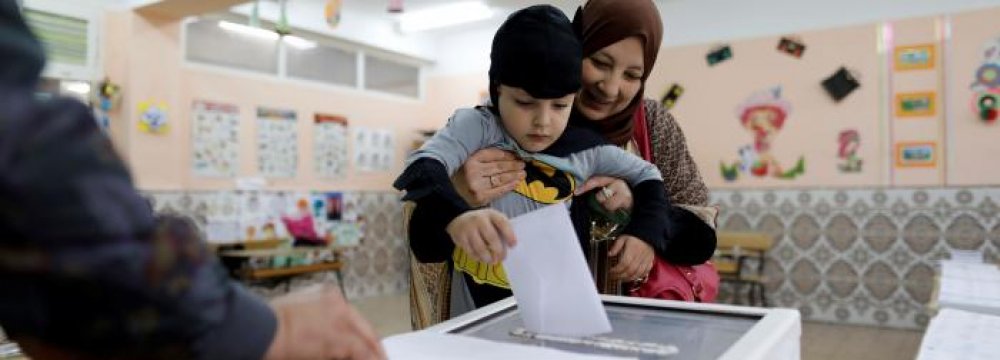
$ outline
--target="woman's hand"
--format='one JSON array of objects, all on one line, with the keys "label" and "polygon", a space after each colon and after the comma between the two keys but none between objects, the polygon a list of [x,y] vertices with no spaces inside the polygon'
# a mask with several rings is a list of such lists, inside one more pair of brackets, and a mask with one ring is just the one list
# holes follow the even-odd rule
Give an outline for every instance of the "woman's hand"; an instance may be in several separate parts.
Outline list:
[{"label": "woman's hand", "polygon": [[479,209],[466,212],[456,218],[447,226],[446,230],[451,237],[453,242],[467,254],[484,263],[493,264],[501,262],[506,257],[506,248],[516,246],[516,238],[508,219],[504,214],[492,209]]},{"label": "woman's hand", "polygon": [[452,182],[458,192],[471,207],[482,207],[503,195],[514,190],[519,182],[525,178],[526,174],[524,170],[525,163],[517,158],[513,153],[494,148],[480,149],[471,155],[452,177]]},{"label": "woman's hand", "polygon": [[589,179],[576,191],[576,195],[582,194],[596,188],[604,188],[595,195],[599,203],[609,212],[613,212],[621,209],[630,211],[633,205],[633,199],[631,191],[629,187],[625,181],[613,177],[603,176],[594,176]]},{"label": "woman's hand", "polygon": [[618,261],[610,271],[612,277],[621,281],[644,282],[653,266],[654,258],[654,252],[651,246],[638,238],[630,235],[621,235],[615,241],[608,253],[608,257],[614,257],[620,255]]}]

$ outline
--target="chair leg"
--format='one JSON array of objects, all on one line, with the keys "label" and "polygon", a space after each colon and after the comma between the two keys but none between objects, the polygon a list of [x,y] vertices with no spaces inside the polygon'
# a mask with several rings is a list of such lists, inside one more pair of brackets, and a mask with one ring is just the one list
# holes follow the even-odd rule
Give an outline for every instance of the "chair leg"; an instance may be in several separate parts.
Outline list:
[{"label": "chair leg", "polygon": [[756,284],[754,283],[748,283],[747,302],[748,306],[755,306],[756,302],[754,298],[755,288],[756,290]]},{"label": "chair leg", "polygon": [[767,301],[766,298],[764,291],[765,291],[765,288],[763,284],[758,284],[759,288],[759,298],[761,303],[763,307],[768,307]]}]

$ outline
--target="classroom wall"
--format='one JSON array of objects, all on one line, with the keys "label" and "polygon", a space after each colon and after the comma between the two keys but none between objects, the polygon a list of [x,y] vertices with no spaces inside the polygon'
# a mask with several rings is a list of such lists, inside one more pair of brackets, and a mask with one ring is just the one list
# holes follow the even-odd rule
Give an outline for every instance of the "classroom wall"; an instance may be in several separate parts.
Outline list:
[{"label": "classroom wall", "polygon": [[[664,49],[660,52],[658,62],[647,84],[647,96],[658,99],[674,82],[684,87],[684,92],[672,111],[682,126],[693,156],[707,184],[713,188],[804,186],[810,185],[850,186],[886,184],[882,174],[884,163],[878,161],[880,150],[878,145],[884,131],[879,124],[879,83],[880,70],[876,25],[867,25],[847,28],[798,34],[808,47],[801,60],[777,51],[778,36],[729,43],[735,57],[710,68],[704,56],[717,45],[709,44]],[[754,143],[753,133],[742,126],[736,108],[755,92],[768,90],[780,86],[782,98],[792,105],[782,129],[776,134],[771,151],[781,166],[790,167],[801,157],[805,158],[806,172],[794,181],[769,177],[761,178],[741,175],[735,182],[724,181],[720,171],[720,162],[731,163],[740,159],[737,152],[739,147]],[[857,129],[861,136],[860,157],[865,160],[862,173],[839,175],[837,168],[837,133],[844,129]],[[856,71],[864,85],[839,104],[832,102],[820,85],[820,81],[843,65]]]},{"label": "classroom wall", "polygon": [[[294,109],[298,116],[299,158],[297,176],[291,179],[269,179],[268,190],[391,190],[391,183],[401,170],[402,158],[416,137],[416,129],[432,128],[437,124],[425,124],[424,101],[308,83],[282,80],[273,77],[186,63],[182,60],[181,22],[140,16],[127,12],[114,12],[107,16],[106,53],[108,57],[105,68],[112,79],[121,84],[124,96],[122,106],[114,115],[113,140],[131,167],[138,186],[145,190],[196,190],[231,189],[235,187],[234,179],[194,177],[191,170],[191,131],[190,124],[192,101],[201,100],[233,104],[239,107],[241,119],[240,132],[240,169],[237,177],[257,177],[256,132],[256,108],[260,106]],[[351,167],[344,179],[335,181],[317,179],[314,173],[312,158],[312,138],[313,116],[316,112],[345,115],[350,126],[392,129],[395,136],[396,162],[390,171],[361,173]],[[167,135],[154,135],[141,132],[136,125],[139,114],[137,107],[141,101],[163,102],[167,106],[171,129]]]},{"label": "classroom wall", "polygon": [[[982,60],[982,44],[1000,35],[1000,7],[946,16],[927,17],[792,34],[808,45],[804,56],[799,60],[775,50],[779,36],[729,42],[736,56],[712,68],[705,63],[704,54],[720,43],[663,48],[647,87],[647,97],[658,98],[675,82],[687,90],[672,111],[685,131],[692,152],[708,185],[713,188],[767,188],[984,185],[1000,182],[1000,168],[988,166],[986,155],[1000,149],[1000,142],[990,141],[1000,129],[976,120],[969,104],[972,95],[969,84]],[[485,72],[427,76],[424,100],[410,100],[309,83],[295,83],[270,77],[183,63],[181,51],[180,23],[119,12],[106,16],[104,71],[124,85],[123,106],[112,129],[113,137],[133,168],[139,185],[145,189],[228,189],[234,186],[233,179],[194,178],[190,169],[190,106],[195,99],[237,104],[242,115],[240,177],[256,176],[255,112],[257,105],[297,110],[301,145],[297,178],[271,181],[269,189],[311,189],[390,190],[391,179],[400,169],[402,157],[417,137],[416,130],[440,128],[456,108],[475,105],[486,88]],[[359,173],[351,170],[346,178],[336,181],[320,180],[313,175],[311,140],[312,116],[315,111],[346,115],[352,125],[394,128],[398,167],[389,172]],[[731,163],[738,160],[737,148],[753,143],[753,134],[740,125],[735,109],[753,93],[780,86],[783,98],[791,103],[792,111],[773,143],[773,153],[782,167],[791,167],[800,155],[805,159],[806,173],[792,180],[743,176],[732,182],[722,179],[719,162]],[[892,51],[896,45],[935,44],[939,60],[934,70],[899,72],[892,69]],[[139,132],[134,124],[139,100],[166,101],[173,127],[169,135],[155,136]],[[897,92],[936,90],[938,104],[936,114],[921,118],[899,118],[891,109]],[[935,167],[902,168],[895,166],[895,144],[907,141],[930,141],[939,144]],[[855,128],[862,136],[858,154],[864,163],[860,173],[841,173],[837,168],[837,132]],[[862,86],[839,104],[830,100],[818,83],[843,64],[858,76]]]},{"label": "classroom wall", "polygon": [[[981,48],[985,42],[1000,35],[1000,7],[946,16],[921,18],[795,34],[804,41],[808,49],[800,60],[775,50],[780,36],[730,42],[734,53],[733,59],[712,67],[706,65],[705,54],[719,44],[663,48],[647,87],[647,97],[659,98],[674,82],[685,86],[685,92],[672,111],[684,130],[694,157],[708,185],[713,188],[775,188],[988,185],[1000,183],[1000,169],[990,165],[990,153],[999,149],[995,137],[1000,128],[977,121],[970,109],[971,91],[969,87],[976,69],[982,62]],[[753,92],[782,85],[782,95],[794,108],[773,144],[773,153],[785,167],[802,154],[806,160],[806,173],[794,180],[742,176],[735,181],[724,181],[720,169],[720,161],[730,162],[739,159],[736,152],[739,146],[753,143],[753,135],[739,123],[734,109]],[[895,71],[891,62],[894,46],[933,44],[937,49],[937,66],[932,70]],[[865,161],[861,173],[842,173],[837,170],[837,131],[855,127],[861,134],[860,156]],[[911,141],[929,141],[938,144],[937,160],[933,167],[898,167],[895,162],[895,144]],[[934,115],[919,117],[899,117],[892,109],[897,94],[911,91],[936,91],[938,100]],[[829,99],[819,83],[841,65],[857,72],[862,86],[839,104]]]},{"label": "classroom wall", "polygon": [[969,88],[975,77],[975,72],[983,62],[984,45],[989,42],[996,43],[1000,37],[1000,8],[987,11],[964,13],[951,16],[950,37],[948,43],[948,57],[945,65],[947,106],[946,113],[949,120],[946,137],[949,145],[945,160],[950,166],[947,176],[947,184],[954,185],[995,184],[1000,181],[1000,163],[997,159],[1000,149],[1000,124],[986,124],[977,119],[971,108],[973,91]]}]

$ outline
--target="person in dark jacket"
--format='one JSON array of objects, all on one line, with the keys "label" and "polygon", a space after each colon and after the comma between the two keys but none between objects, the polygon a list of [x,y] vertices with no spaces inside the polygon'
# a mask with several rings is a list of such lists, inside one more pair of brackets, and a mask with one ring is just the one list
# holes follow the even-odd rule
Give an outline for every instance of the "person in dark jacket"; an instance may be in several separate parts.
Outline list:
[{"label": "person in dark jacket", "polygon": [[42,47],[26,26],[15,0],[0,0],[0,217],[0,326],[32,358],[248,359],[327,358],[377,359],[386,357],[371,327],[334,288],[315,288],[289,295],[268,304],[229,278],[214,256],[209,252],[192,223],[180,217],[156,217],[134,187],[125,165],[97,126],[89,109],[79,102],[59,98],[42,100],[35,97],[35,88],[45,61]]}]

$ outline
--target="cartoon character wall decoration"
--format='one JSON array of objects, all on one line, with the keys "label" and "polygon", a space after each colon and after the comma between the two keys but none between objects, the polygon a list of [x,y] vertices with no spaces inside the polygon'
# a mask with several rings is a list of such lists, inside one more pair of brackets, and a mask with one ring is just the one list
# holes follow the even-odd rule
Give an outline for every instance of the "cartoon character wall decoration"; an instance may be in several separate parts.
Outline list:
[{"label": "cartoon character wall decoration", "polygon": [[139,129],[145,133],[161,135],[168,133],[170,128],[167,113],[167,107],[165,103],[150,101],[143,101],[138,104],[138,110],[140,114],[140,118],[138,124]]},{"label": "cartoon character wall decoration", "polygon": [[862,168],[863,160],[858,157],[857,152],[860,146],[860,136],[857,130],[851,129],[841,131],[838,137],[838,153],[837,157],[844,162],[837,165],[841,172],[848,173],[854,173],[861,172]]},{"label": "cartoon character wall decoration", "polygon": [[341,20],[342,15],[341,12],[342,4],[342,0],[328,0],[324,8],[324,18],[327,24],[331,28],[337,28]]},{"label": "cartoon character wall decoration", "polygon": [[978,119],[988,124],[992,124],[996,122],[1000,108],[1000,36],[984,44],[983,51],[983,64],[976,70],[974,82],[969,86],[973,93],[973,97],[971,103],[971,109]]},{"label": "cartoon character wall decoration", "polygon": [[773,141],[783,126],[791,111],[791,106],[789,102],[781,97],[781,87],[776,87],[767,91],[761,91],[750,96],[737,110],[736,114],[742,126],[753,134],[754,140],[753,145],[745,145],[737,149],[740,159],[728,165],[724,162],[720,163],[720,168],[723,178],[727,181],[735,181],[741,173],[752,175],[756,177],[764,177],[769,176],[782,179],[794,179],[801,175],[805,172],[805,158],[801,155],[792,168],[785,170],[771,151]]},{"label": "cartoon character wall decoration", "polygon": [[106,133],[110,130],[111,114],[113,110],[117,109],[121,99],[120,86],[111,82],[106,76],[99,84],[96,94],[95,109],[96,119],[101,130]]}]

